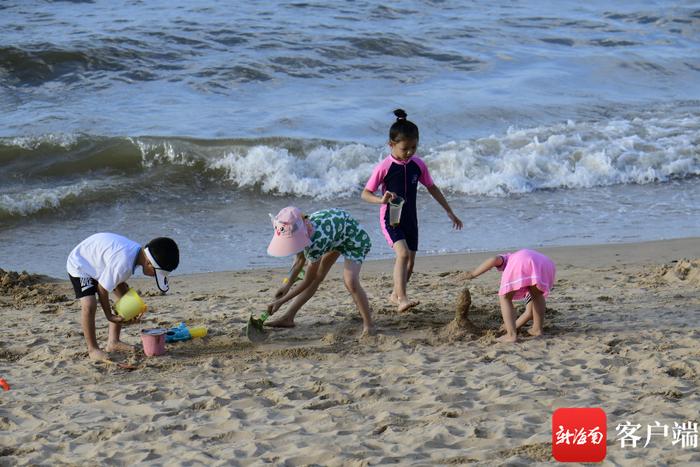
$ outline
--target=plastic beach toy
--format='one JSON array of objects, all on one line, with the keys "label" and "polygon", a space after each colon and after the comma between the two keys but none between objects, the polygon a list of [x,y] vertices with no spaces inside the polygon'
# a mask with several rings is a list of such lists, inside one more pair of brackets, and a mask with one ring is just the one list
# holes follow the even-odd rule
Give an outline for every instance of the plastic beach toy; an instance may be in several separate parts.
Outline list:
[{"label": "plastic beach toy", "polygon": [[203,326],[195,326],[188,329],[192,338],[198,338],[205,337],[207,334],[207,328]]},{"label": "plastic beach toy", "polygon": [[167,330],[165,336],[165,342],[176,342],[207,336],[207,328],[203,326],[195,326],[189,329],[183,321],[178,326]]},{"label": "plastic beach toy", "polygon": [[145,355],[150,356],[157,356],[165,354],[165,342],[166,330],[159,328],[157,329],[143,329],[141,333],[141,338]]},{"label": "plastic beach toy", "polygon": [[267,337],[267,333],[264,329],[264,322],[269,316],[268,312],[263,312],[258,319],[253,317],[252,312],[247,323],[244,329],[245,335],[250,341],[255,343],[264,341]]},{"label": "plastic beach toy", "polygon": [[399,225],[401,216],[402,208],[404,201],[403,197],[398,196],[394,199],[389,202],[390,225],[395,226]]},{"label": "plastic beach toy", "polygon": [[117,312],[125,321],[129,321],[146,312],[147,307],[143,301],[132,287],[130,288],[127,293],[122,296],[115,304],[115,308]]},{"label": "plastic beach toy", "polygon": [[0,378],[0,387],[2,387],[4,391],[9,391],[10,389],[10,387],[6,380],[4,378]]}]

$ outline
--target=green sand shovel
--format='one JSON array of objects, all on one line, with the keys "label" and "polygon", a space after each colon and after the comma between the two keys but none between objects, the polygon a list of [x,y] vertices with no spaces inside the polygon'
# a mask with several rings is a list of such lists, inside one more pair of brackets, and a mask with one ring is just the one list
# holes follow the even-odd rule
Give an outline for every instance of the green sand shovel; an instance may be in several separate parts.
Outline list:
[{"label": "green sand shovel", "polygon": [[254,318],[252,312],[247,323],[244,329],[245,335],[251,342],[256,343],[261,342],[267,339],[267,331],[264,330],[264,322],[269,316],[268,312],[263,312],[260,316],[260,318]]}]

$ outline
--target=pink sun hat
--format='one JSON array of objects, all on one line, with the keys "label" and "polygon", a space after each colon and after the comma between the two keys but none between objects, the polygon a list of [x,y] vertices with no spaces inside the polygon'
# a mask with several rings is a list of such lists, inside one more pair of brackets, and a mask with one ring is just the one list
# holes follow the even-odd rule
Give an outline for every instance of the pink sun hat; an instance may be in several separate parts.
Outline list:
[{"label": "pink sun hat", "polygon": [[275,231],[267,250],[268,254],[272,256],[281,257],[287,256],[298,253],[311,243],[302,213],[298,208],[290,206],[283,209],[274,217],[270,214]]}]

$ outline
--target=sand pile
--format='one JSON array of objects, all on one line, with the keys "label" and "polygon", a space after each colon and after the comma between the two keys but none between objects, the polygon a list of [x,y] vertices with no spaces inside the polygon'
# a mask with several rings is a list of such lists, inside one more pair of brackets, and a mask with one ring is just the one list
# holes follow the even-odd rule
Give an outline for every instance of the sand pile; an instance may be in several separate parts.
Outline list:
[{"label": "sand pile", "polygon": [[13,306],[17,307],[40,304],[64,302],[70,299],[64,294],[56,292],[55,286],[50,279],[45,276],[30,274],[25,271],[21,272],[7,271],[0,269],[0,297],[5,298],[0,300],[0,306]]},{"label": "sand pile", "polygon": [[681,258],[683,259],[674,260],[669,263],[658,266],[654,266],[641,273],[635,278],[630,278],[634,281],[646,287],[655,288],[663,288],[669,285],[684,285],[692,287],[700,287],[700,259],[693,259]]},{"label": "sand pile", "polygon": [[475,335],[477,336],[482,334],[481,330],[470,321],[469,316],[469,312],[471,305],[471,295],[468,288],[465,287],[461,292],[457,300],[454,319],[439,332],[440,339],[450,342],[461,339],[468,335]]},{"label": "sand pile", "polygon": [[670,283],[674,283],[682,282],[695,287],[700,286],[700,259],[681,259],[673,264],[662,267],[663,273],[662,277]]}]

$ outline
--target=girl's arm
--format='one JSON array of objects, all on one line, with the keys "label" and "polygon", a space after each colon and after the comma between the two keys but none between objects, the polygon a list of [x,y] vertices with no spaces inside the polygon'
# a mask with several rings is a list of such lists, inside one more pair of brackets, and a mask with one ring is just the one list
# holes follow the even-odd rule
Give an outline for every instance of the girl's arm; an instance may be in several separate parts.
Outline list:
[{"label": "girl's arm", "polygon": [[[296,255],[288,276],[283,280],[283,284],[276,292],[274,296],[276,301],[285,296],[293,286],[297,277],[303,268],[305,261],[305,256],[303,250]],[[280,305],[274,306],[272,304],[268,306],[268,314],[272,314],[276,312]]]},{"label": "girl's arm", "polygon": [[285,285],[279,289],[275,296],[277,298],[281,297],[288,292],[296,280],[298,276],[302,270],[306,261],[303,251],[298,253],[295,257],[289,276],[285,280]]},{"label": "girl's arm", "polygon": [[[315,263],[310,263],[302,280],[294,288],[290,290],[289,286],[286,286],[286,292],[270,304],[268,306],[268,313],[272,314],[278,310],[282,305],[298,295],[313,284],[318,279],[318,270],[320,265],[320,261],[316,261]],[[299,254],[303,255],[303,251]]]},{"label": "girl's arm", "polygon": [[494,256],[494,257],[487,259],[476,268],[472,271],[464,273],[463,277],[468,280],[473,279],[477,277],[486,272],[494,267],[500,267],[503,263],[503,258],[500,256]]},{"label": "girl's arm", "polygon": [[119,323],[123,321],[122,317],[112,312],[111,307],[109,300],[109,293],[99,282],[97,287],[98,293],[98,299],[106,317],[110,322]]},{"label": "girl's arm", "polygon": [[384,193],[382,197],[377,196],[365,188],[361,194],[361,198],[365,201],[374,204],[387,204],[396,197],[395,193],[388,191]]},{"label": "girl's arm", "polygon": [[453,223],[453,227],[458,230],[462,229],[463,225],[462,221],[455,215],[441,191],[438,186],[434,184],[427,188],[428,191],[433,197],[443,208],[447,213],[448,216]]}]

